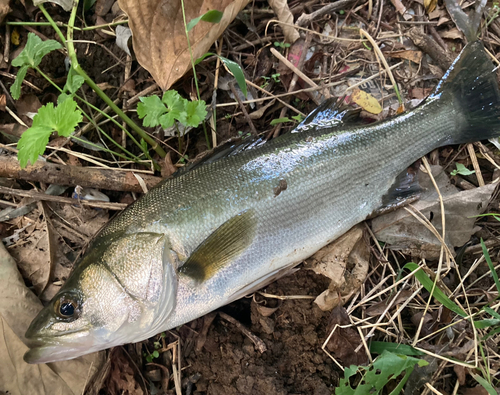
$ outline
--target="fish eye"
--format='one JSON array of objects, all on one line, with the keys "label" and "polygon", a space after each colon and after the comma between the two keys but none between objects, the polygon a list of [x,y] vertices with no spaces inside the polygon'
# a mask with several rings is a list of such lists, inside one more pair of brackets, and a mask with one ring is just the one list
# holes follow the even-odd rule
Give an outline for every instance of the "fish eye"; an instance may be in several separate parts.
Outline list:
[{"label": "fish eye", "polygon": [[58,316],[62,318],[76,318],[79,311],[79,306],[78,302],[73,299],[69,298],[65,296],[63,296],[57,300],[54,306],[55,311]]}]

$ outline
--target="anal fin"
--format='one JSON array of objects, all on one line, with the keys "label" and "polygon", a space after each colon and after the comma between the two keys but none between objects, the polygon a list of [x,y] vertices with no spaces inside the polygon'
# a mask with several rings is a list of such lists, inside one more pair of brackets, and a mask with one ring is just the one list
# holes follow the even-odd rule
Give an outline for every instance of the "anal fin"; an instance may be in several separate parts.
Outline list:
[{"label": "anal fin", "polygon": [[196,249],[178,271],[179,273],[187,276],[199,283],[204,281],[215,275],[219,270],[238,257],[244,250],[248,248],[254,239],[256,227],[256,220],[252,210],[247,210],[231,218],[224,223],[205,239]]},{"label": "anal fin", "polygon": [[388,192],[382,197],[382,205],[373,212],[370,216],[370,218],[392,211],[412,203],[420,198],[421,187],[418,182],[418,166],[414,164],[398,175]]}]

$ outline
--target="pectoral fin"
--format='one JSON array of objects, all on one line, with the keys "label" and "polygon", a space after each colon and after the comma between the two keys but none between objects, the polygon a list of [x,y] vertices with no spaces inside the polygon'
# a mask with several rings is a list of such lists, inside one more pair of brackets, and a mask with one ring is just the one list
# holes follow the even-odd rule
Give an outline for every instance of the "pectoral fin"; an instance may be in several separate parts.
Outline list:
[{"label": "pectoral fin", "polygon": [[218,228],[201,243],[179,270],[179,273],[188,276],[197,282],[202,282],[214,276],[219,270],[238,257],[244,250],[248,248],[254,239],[256,227],[256,220],[252,210],[248,210],[231,218]]}]

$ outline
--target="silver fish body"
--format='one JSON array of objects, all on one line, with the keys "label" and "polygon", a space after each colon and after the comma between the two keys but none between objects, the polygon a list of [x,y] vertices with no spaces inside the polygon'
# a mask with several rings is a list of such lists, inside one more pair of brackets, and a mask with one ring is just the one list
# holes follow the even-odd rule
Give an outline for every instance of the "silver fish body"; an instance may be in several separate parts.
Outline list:
[{"label": "silver fish body", "polygon": [[225,157],[163,182],[111,221],[97,236],[62,289],[33,322],[26,336],[33,341],[33,348],[24,356],[28,362],[35,363],[67,359],[123,343],[140,341],[160,332],[183,324],[247,294],[311,255],[381,207],[397,176],[412,163],[436,147],[497,136],[500,131],[500,97],[491,65],[481,44],[477,42],[468,45],[457,59],[436,90],[422,105],[391,120],[364,126],[330,122],[316,122],[321,117],[315,116],[293,132],[258,147]]}]

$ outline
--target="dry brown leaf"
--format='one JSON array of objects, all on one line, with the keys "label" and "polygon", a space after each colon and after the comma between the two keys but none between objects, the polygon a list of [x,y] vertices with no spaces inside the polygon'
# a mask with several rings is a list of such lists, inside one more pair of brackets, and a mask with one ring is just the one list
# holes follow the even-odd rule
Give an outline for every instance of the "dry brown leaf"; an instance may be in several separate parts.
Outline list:
[{"label": "dry brown leaf", "polygon": [[404,51],[399,51],[386,53],[386,56],[387,55],[394,58],[399,58],[409,60],[415,63],[419,64],[422,60],[423,54],[421,51],[403,50]]},{"label": "dry brown leaf", "polygon": [[7,95],[4,94],[0,95],[0,111],[1,111],[5,112],[6,108],[6,96]]},{"label": "dry brown leaf", "polygon": [[[149,71],[160,87],[165,90],[181,77],[191,68],[191,61],[184,26],[180,0],[171,0],[167,1],[157,0],[118,0],[121,9],[125,11],[129,18],[129,25],[133,34],[133,47],[138,61],[145,69]],[[207,52],[211,46],[241,10],[245,7],[249,0],[193,0],[185,3],[186,19],[187,23],[211,10],[218,10],[224,12],[221,21],[217,24],[201,21],[189,32],[190,42],[194,59],[196,60]]]},{"label": "dry brown leaf", "polygon": [[436,0],[424,0],[424,6],[428,14],[434,11],[436,8],[438,1]]},{"label": "dry brown leaf", "polygon": [[366,365],[369,361],[365,348],[361,347],[359,351],[355,353],[355,349],[362,343],[359,333],[356,329],[351,327],[343,328],[337,327],[340,326],[350,325],[350,321],[347,313],[344,307],[338,305],[332,312],[330,317],[329,328],[334,331],[326,347],[333,355],[337,359],[346,367],[353,365]]},{"label": "dry brown leaf", "polygon": [[411,15],[407,13],[406,7],[402,4],[401,0],[391,0],[391,2],[399,13],[402,15],[405,20],[408,20],[412,18],[412,16]]},{"label": "dry brown leaf", "polygon": [[441,36],[442,38],[453,39],[463,39],[463,34],[455,27],[451,29],[443,32],[442,31]]},{"label": "dry brown leaf", "polygon": [[378,114],[382,112],[382,108],[380,104],[375,97],[368,93],[358,88],[353,89],[351,99],[363,109],[368,112],[374,114]]},{"label": "dry brown leaf", "polygon": [[48,364],[31,365],[24,362],[22,357],[28,348],[25,344],[24,334],[31,321],[42,308],[42,304],[30,290],[26,287],[13,259],[2,244],[0,250],[0,389],[14,395],[61,395],[82,394],[86,383],[94,371],[99,368],[102,353],[89,355],[68,361]]},{"label": "dry brown leaf", "polygon": [[10,0],[0,0],[0,23],[2,23],[5,17],[11,10],[10,5],[9,7]]},{"label": "dry brown leaf", "polygon": [[[387,299],[373,305],[369,307],[366,311],[366,316],[373,317],[381,315],[387,308],[391,302],[393,307],[404,302],[412,295],[412,291],[408,290],[402,290],[399,294],[395,294]],[[397,295],[396,301],[393,299]]]},{"label": "dry brown leaf", "polygon": [[[317,273],[326,276],[332,280],[329,288],[319,295],[315,301],[319,308],[325,311],[330,310],[339,304],[339,295],[343,302],[347,301],[359,288],[365,279],[368,272],[369,248],[363,238],[363,226],[357,225],[348,232],[332,243],[323,248],[306,261],[309,268]],[[353,267],[349,271],[347,267]]]},{"label": "dry brown leaf", "polygon": [[[459,247],[466,243],[477,229],[475,226],[476,216],[484,212],[487,207],[491,195],[496,188],[496,184],[491,184],[471,190],[461,191],[451,184],[447,176],[439,166],[432,166],[432,172],[443,197],[445,211],[446,227],[445,242],[453,253],[455,247]],[[400,250],[410,255],[431,260],[438,259],[440,254],[441,245],[436,236],[404,208],[404,207],[393,212],[385,214],[373,219],[372,228],[378,240],[386,242],[394,249]],[[419,182],[424,191],[421,195],[421,199],[412,205],[417,209],[431,222],[439,234],[442,234],[440,205],[437,194],[428,176],[419,172]]]},{"label": "dry brown leaf", "polygon": [[292,26],[294,22],[293,20],[293,16],[288,6],[287,0],[268,0],[270,6],[276,14],[279,21],[288,24],[286,25],[280,25],[283,31],[285,37],[285,41],[289,43],[294,43],[300,36],[296,28]]}]

